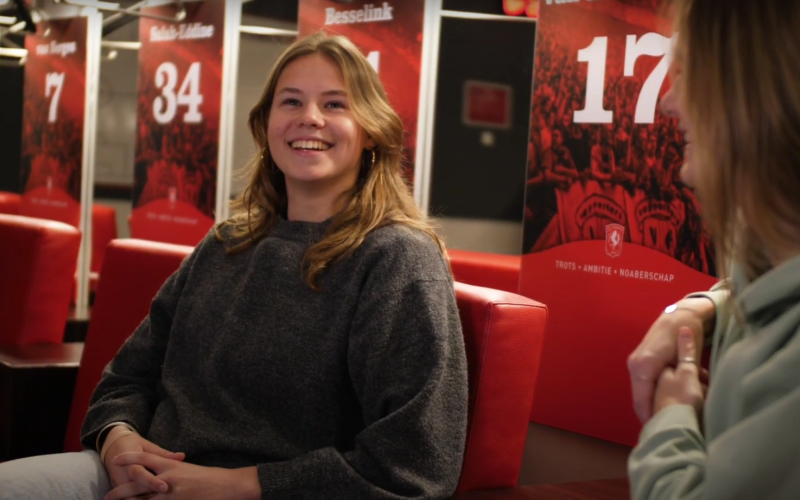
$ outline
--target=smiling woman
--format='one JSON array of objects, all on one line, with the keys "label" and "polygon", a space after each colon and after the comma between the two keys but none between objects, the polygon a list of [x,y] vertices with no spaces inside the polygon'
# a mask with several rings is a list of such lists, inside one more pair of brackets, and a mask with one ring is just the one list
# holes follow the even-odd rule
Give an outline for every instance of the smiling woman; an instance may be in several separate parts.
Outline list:
[{"label": "smiling woman", "polygon": [[463,457],[467,415],[467,374],[463,341],[451,274],[440,242],[414,204],[401,172],[403,125],[389,104],[377,75],[359,50],[346,39],[317,34],[294,43],[279,60],[248,122],[260,152],[252,161],[251,183],[234,205],[237,214],[210,233],[159,291],[146,318],[107,367],[93,395],[82,429],[83,453],[28,458],[0,465],[0,499],[127,499],[133,498],[212,500],[303,498],[444,499],[455,491]]},{"label": "smiling woman", "polygon": [[353,115],[341,72],[337,65],[321,55],[315,54],[294,61],[285,68],[278,81],[276,98],[273,102],[268,125],[268,148],[277,167],[284,175],[287,191],[287,199],[291,200],[288,217],[320,222],[332,216],[342,195],[356,184],[363,152],[367,150],[374,154],[375,141],[368,137]]},{"label": "smiling woman", "polygon": [[330,220],[327,236],[307,250],[304,260],[307,280],[314,287],[317,275],[338,258],[352,253],[370,231],[388,224],[396,223],[422,232],[443,251],[443,244],[414,203],[408,184],[402,176],[403,123],[391,107],[379,78],[359,49],[344,37],[329,37],[320,33],[301,40],[287,50],[276,63],[260,100],[250,113],[249,126],[260,153],[250,164],[250,183],[233,207],[239,211],[216,231],[218,239],[226,240],[223,230],[229,230],[229,251],[236,253],[248,247],[271,230],[280,217],[318,222]]}]

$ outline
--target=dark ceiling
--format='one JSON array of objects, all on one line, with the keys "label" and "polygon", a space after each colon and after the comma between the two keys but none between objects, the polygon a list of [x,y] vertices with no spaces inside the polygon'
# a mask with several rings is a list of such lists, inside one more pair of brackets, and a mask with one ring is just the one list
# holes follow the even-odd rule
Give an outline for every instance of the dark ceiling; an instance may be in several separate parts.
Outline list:
[{"label": "dark ceiling", "polygon": [[244,4],[243,12],[247,14],[262,16],[263,17],[295,22],[297,21],[298,11],[298,0],[253,0]]}]

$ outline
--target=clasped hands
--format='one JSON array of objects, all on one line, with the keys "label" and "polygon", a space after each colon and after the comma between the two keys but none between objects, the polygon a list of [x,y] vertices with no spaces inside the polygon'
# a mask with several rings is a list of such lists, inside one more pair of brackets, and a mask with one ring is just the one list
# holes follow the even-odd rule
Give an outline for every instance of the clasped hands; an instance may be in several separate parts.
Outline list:
[{"label": "clasped hands", "polygon": [[[117,438],[109,448],[104,458],[104,464],[108,472],[113,489],[105,496],[103,500],[140,500],[144,498],[152,500],[182,499],[203,500],[213,500],[230,499],[232,493],[248,481],[242,481],[241,474],[248,472],[244,469],[232,470],[194,465],[184,462],[185,454],[168,451],[137,434],[129,434]],[[115,427],[109,434],[108,439],[112,439],[112,433],[125,431]]]},{"label": "clasped hands", "polygon": [[707,390],[708,372],[698,366],[703,344],[704,333],[714,326],[715,310],[713,302],[706,298],[688,298],[668,307],[653,324],[638,347],[628,358],[628,366],[631,378],[634,408],[638,418],[644,424],[662,409],[672,405],[690,405],[700,414]]}]

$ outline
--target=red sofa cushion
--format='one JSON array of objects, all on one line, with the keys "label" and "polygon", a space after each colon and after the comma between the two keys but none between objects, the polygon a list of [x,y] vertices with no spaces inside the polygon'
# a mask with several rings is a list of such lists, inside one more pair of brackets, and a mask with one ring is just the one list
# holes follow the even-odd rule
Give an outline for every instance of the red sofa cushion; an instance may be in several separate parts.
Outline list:
[{"label": "red sofa cushion", "polygon": [[92,394],[106,365],[149,312],[150,303],[164,282],[179,266],[183,259],[191,253],[192,247],[182,246],[130,239],[112,241],[108,246],[98,286],[72,403],[65,441],[65,451],[81,451],[80,430]]},{"label": "red sofa cushion", "polygon": [[5,214],[18,215],[19,213],[20,197],[21,196],[15,193],[0,191],[0,214]]},{"label": "red sofa cushion", "polygon": [[507,292],[469,285],[457,282],[455,287],[467,354],[469,377],[469,409],[468,434],[464,460],[458,491],[512,487],[517,485],[527,433],[547,319],[547,306],[527,298]]},{"label": "red sofa cushion", "polygon": [[521,257],[517,256],[469,251],[452,249],[448,249],[448,254],[455,279],[460,282],[514,293],[518,292],[521,262]]},{"label": "red sofa cushion", "polygon": [[0,214],[0,297],[0,344],[62,343],[67,318],[81,238],[79,231],[73,227],[63,223],[14,215]]}]

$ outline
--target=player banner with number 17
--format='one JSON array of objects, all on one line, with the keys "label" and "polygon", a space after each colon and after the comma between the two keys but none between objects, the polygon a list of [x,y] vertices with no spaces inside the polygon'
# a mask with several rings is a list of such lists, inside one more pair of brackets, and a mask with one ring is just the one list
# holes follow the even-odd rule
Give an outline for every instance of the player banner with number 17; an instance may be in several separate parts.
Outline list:
[{"label": "player banner with number 17", "polygon": [[662,309],[692,291],[707,289],[714,283],[715,263],[711,244],[700,217],[700,206],[692,190],[680,181],[684,141],[677,119],[664,113],[658,103],[669,85],[667,80],[673,42],[661,0],[579,0],[569,2],[541,1],[537,34],[520,292],[549,305],[548,338],[532,415],[537,422],[628,445],[634,445],[638,429],[631,402],[625,360]]},{"label": "player banner with number 17", "polygon": [[[213,225],[215,209],[222,81],[223,35],[225,16],[225,1],[186,2],[187,17],[178,24],[145,17],[140,20],[140,41],[135,172],[131,233],[133,237],[189,245],[196,245]],[[175,16],[176,8],[173,4],[142,9],[144,13],[170,18]]]}]

